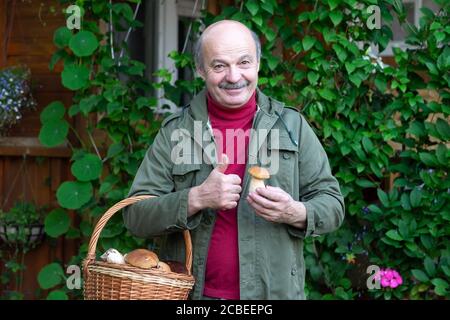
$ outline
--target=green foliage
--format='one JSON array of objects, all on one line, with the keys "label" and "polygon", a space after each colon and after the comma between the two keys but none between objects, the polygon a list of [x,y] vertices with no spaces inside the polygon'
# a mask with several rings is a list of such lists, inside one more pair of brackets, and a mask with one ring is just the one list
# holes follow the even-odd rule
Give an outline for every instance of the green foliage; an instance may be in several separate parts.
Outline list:
[{"label": "green foliage", "polygon": [[[65,106],[59,101],[52,102],[42,111],[40,120],[42,124],[39,136],[40,142],[47,147],[54,147],[66,143],[72,148],[71,171],[74,179],[62,182],[57,191],[56,196],[60,207],[52,211],[45,220],[45,232],[53,238],[64,236],[71,239],[80,239],[82,243],[78,255],[71,259],[70,264],[80,265],[86,254],[88,241],[98,218],[115,203],[125,198],[138,167],[159,129],[163,117],[154,113],[158,100],[150,94],[157,89],[164,89],[166,99],[179,104],[182,95],[188,92],[193,94],[202,82],[197,80],[192,83],[180,81],[171,84],[171,74],[164,70],[159,72],[163,80],[159,83],[152,83],[144,76],[145,66],[142,62],[131,59],[126,44],[114,41],[111,49],[111,33],[98,30],[98,20],[110,22],[110,13],[114,30],[126,31],[141,25],[133,19],[136,1],[131,1],[111,4],[107,1],[88,0],[77,3],[87,15],[82,18],[81,30],[70,30],[65,27],[58,28],[54,34],[53,41],[57,48],[50,61],[49,68],[53,69],[58,62],[64,66],[61,75],[62,85],[74,93],[72,106]],[[131,237],[124,227],[121,214],[117,213],[103,230],[98,243],[99,253],[111,247],[126,252],[146,245],[144,240]],[[69,290],[65,287],[63,265],[59,261],[42,269],[38,279],[42,289],[51,289],[47,299],[66,299],[80,296],[82,290]],[[174,53],[172,57],[179,66],[192,69],[191,56]],[[76,132],[70,125],[74,117],[85,117],[87,124],[84,132]],[[72,223],[66,209],[75,210],[81,221],[76,225]],[[103,132],[107,138],[99,141],[95,138],[97,132]],[[89,139],[80,139],[81,135]]]},{"label": "green foliage", "polygon": [[[412,26],[406,28],[404,7],[391,0],[337,0],[314,0],[279,2],[272,0],[250,0],[223,8],[219,17],[206,14],[192,25],[193,34],[199,30],[200,22],[206,25],[225,18],[239,20],[256,32],[262,40],[262,54],[258,85],[267,94],[299,109],[310,121],[325,148],[346,200],[346,220],[337,232],[305,241],[306,291],[310,299],[396,298],[417,299],[450,298],[448,279],[450,275],[449,220],[449,181],[448,177],[449,103],[450,34],[447,1],[435,1],[443,7],[439,16],[423,7],[419,28]],[[61,207],[76,210],[82,217],[81,225],[66,227],[66,214],[52,213],[47,231],[51,235],[64,235],[84,240],[79,252],[70,262],[79,265],[86,254],[86,243],[99,216],[112,204],[124,198],[147,148],[158,131],[161,119],[153,112],[158,100],[147,93],[155,89],[163,89],[168,100],[180,105],[182,94],[193,95],[203,85],[202,80],[171,82],[171,74],[166,70],[159,70],[156,75],[163,81],[151,84],[144,76],[145,65],[130,58],[123,43],[110,48],[109,33],[101,33],[96,25],[99,20],[110,21],[110,8],[115,31],[139,26],[133,19],[133,5],[127,2],[111,4],[107,1],[86,0],[80,3],[89,14],[83,18],[82,31],[71,31],[63,27],[55,31],[54,42],[58,48],[50,62],[50,69],[59,61],[63,62],[62,84],[74,92],[73,105],[68,108],[68,117],[83,116],[88,121],[86,132],[91,138],[94,130],[106,132],[108,139],[98,147],[93,139],[75,144],[71,167],[75,181],[66,181],[58,188],[57,197]],[[40,139],[46,146],[55,146],[67,140],[69,126],[58,102],[53,102],[42,113]],[[143,240],[129,237],[118,214],[105,227],[99,240],[99,251],[113,246],[123,252],[145,245]],[[409,50],[394,49],[395,65],[388,65],[369,50],[372,45],[384,50],[392,38],[391,23],[397,16],[408,32]],[[397,269],[403,278],[403,284],[395,289],[368,290],[366,268],[370,265]],[[68,291],[57,289],[62,283],[60,270],[54,267],[41,275],[41,286],[55,289],[48,298],[64,298]],[[378,4],[385,24],[379,29],[369,29],[366,24],[370,16],[367,6]],[[179,68],[194,68],[192,57],[185,53],[172,52],[170,56]],[[431,90],[439,97],[433,100],[423,99],[417,90]],[[91,115],[101,115],[98,122],[92,121]],[[53,274],[58,281],[52,282],[48,274]]]},{"label": "green foliage", "polygon": [[[336,232],[322,237],[307,240],[305,245],[308,297],[314,299],[394,298],[427,299],[450,296],[447,279],[449,275],[449,203],[449,109],[449,30],[448,3],[438,2],[443,7],[440,14],[435,14],[424,7],[419,29],[413,26],[404,29],[408,32],[407,44],[415,47],[406,51],[394,49],[395,66],[386,64],[368,49],[375,44],[383,51],[392,37],[390,25],[396,15],[404,23],[405,14],[403,6],[396,6],[398,2],[384,0],[368,1],[337,0],[280,2],[263,0],[223,8],[221,16],[206,15],[205,25],[225,18],[239,20],[256,32],[262,40],[262,56],[259,83],[264,92],[298,108],[313,125],[327,152],[334,172],[340,183],[347,204],[345,224]],[[398,269],[403,278],[403,284],[395,289],[367,290],[366,266],[373,265]],[[379,5],[385,25],[380,29],[370,30],[366,24],[370,14],[366,9],[371,4]],[[418,94],[420,89],[435,91],[439,97],[438,101],[425,100]],[[388,189],[387,183],[391,177],[395,178],[392,188]]]}]

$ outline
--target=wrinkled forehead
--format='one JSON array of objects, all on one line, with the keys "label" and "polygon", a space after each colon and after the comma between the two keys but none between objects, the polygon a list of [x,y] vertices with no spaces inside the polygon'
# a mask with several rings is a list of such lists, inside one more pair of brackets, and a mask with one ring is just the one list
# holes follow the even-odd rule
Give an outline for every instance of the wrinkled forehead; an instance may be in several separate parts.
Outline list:
[{"label": "wrinkled forehead", "polygon": [[226,28],[221,26],[212,30],[205,35],[203,42],[203,48],[202,48],[206,61],[220,57],[226,56],[232,58],[240,57],[246,55],[250,56],[256,59],[256,47],[255,42],[250,33],[247,29],[236,27],[230,27]]}]

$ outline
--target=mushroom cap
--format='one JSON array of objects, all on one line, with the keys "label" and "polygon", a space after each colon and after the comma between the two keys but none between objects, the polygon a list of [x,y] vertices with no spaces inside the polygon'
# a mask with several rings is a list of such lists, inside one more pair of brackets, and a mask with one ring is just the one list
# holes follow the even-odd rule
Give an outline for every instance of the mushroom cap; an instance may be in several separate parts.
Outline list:
[{"label": "mushroom cap", "polygon": [[152,268],[157,266],[159,261],[158,256],[153,252],[149,250],[145,249],[137,249],[128,253],[125,257],[125,261],[129,264],[136,267],[147,269]]},{"label": "mushroom cap", "polygon": [[265,168],[257,166],[252,166],[248,171],[251,176],[258,179],[266,179],[270,178],[270,174],[268,170]]},{"label": "mushroom cap", "polygon": [[161,261],[159,261],[158,264],[157,269],[164,272],[172,272],[172,271],[169,265]]}]

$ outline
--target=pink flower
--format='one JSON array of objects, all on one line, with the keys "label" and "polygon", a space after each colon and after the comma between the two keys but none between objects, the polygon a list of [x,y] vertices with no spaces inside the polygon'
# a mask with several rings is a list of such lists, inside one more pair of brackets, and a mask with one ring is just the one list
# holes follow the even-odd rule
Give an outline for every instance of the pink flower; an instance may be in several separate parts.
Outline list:
[{"label": "pink flower", "polygon": [[382,287],[386,288],[387,287],[394,289],[401,285],[403,282],[402,278],[398,272],[396,270],[387,268],[388,269],[380,269],[380,271],[375,275],[375,279],[380,281]]},{"label": "pink flower", "polygon": [[382,278],[381,281],[381,285],[382,287],[386,287],[390,286],[390,283],[388,279],[384,278]]}]

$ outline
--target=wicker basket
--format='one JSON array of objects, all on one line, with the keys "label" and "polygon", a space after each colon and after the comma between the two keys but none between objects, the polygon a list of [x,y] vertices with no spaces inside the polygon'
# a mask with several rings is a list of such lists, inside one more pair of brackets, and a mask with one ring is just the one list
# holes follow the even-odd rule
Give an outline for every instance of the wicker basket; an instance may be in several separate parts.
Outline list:
[{"label": "wicker basket", "polygon": [[142,269],[127,265],[114,264],[95,260],[96,246],[100,234],[109,219],[118,211],[127,206],[142,200],[154,197],[149,195],[143,195],[125,199],[116,204],[107,211],[100,219],[94,229],[89,245],[88,254],[83,263],[84,281],[84,296],[86,300],[186,300],[190,291],[194,284],[194,279],[191,274],[192,260],[192,244],[189,231],[183,231],[186,248],[186,268],[189,274],[183,274],[172,272],[165,272],[154,269]]}]

